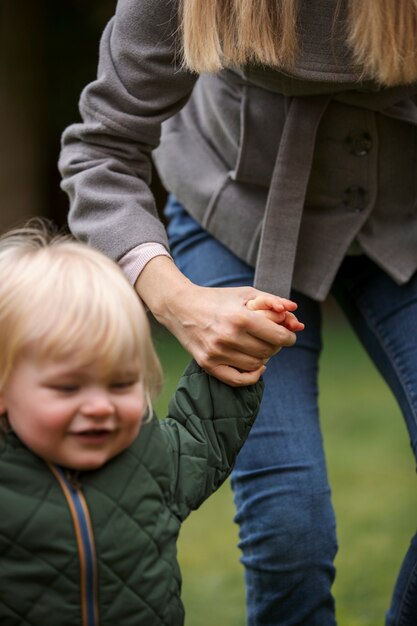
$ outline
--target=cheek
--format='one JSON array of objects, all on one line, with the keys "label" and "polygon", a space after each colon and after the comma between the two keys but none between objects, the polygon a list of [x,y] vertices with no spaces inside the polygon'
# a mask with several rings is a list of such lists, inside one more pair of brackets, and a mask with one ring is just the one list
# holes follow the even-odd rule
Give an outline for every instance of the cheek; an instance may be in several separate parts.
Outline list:
[{"label": "cheek", "polygon": [[46,457],[59,445],[62,431],[50,420],[45,419],[45,413],[41,412],[31,411],[32,412],[10,413],[9,418],[10,427],[24,444],[36,454],[41,457]]},{"label": "cheek", "polygon": [[132,399],[126,402],[123,408],[123,419],[126,425],[137,432],[139,432],[145,414],[147,410],[146,402],[144,397]]},{"label": "cheek", "polygon": [[52,404],[44,403],[38,403],[37,407],[32,406],[16,407],[16,410],[9,413],[9,419],[11,427],[19,435],[29,438],[34,441],[44,441],[46,437],[51,437],[56,436],[65,430],[69,420],[68,413],[60,407]]}]

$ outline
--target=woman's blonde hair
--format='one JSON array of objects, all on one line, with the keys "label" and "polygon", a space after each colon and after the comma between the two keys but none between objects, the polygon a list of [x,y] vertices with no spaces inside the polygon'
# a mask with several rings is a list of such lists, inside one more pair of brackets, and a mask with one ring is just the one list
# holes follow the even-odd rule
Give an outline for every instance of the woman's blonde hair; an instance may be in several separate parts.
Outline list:
[{"label": "woman's blonde hair", "polygon": [[[297,26],[297,0],[180,0],[180,20],[183,44],[183,61],[185,66],[193,71],[215,72],[227,66],[252,63],[289,69],[294,66],[297,56],[298,45]],[[383,85],[407,84],[417,80],[417,0],[348,0],[345,38],[350,48],[359,78],[372,78]],[[337,0],[335,20],[341,8],[342,0]]]},{"label": "woman's blonde hair", "polygon": [[0,238],[0,390],[4,386],[16,360],[28,349],[34,347],[39,358],[65,358],[70,355],[80,367],[98,360],[104,375],[111,375],[132,361],[136,364],[147,398],[154,398],[160,390],[162,379],[161,367],[152,343],[149,325],[143,306],[117,265],[98,251],[67,236],[54,234],[46,223],[37,221],[24,228],[12,231]]}]

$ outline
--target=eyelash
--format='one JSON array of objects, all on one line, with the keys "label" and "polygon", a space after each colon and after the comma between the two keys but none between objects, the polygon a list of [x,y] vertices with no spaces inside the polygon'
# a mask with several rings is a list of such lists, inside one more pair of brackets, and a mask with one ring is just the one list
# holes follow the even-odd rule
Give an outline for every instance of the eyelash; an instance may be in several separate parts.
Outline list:
[{"label": "eyelash", "polygon": [[55,385],[50,388],[52,389],[59,392],[66,393],[73,393],[79,389],[79,387],[75,385]]},{"label": "eyelash", "polygon": [[132,380],[132,381],[119,382],[110,384],[110,388],[117,389],[124,389],[130,387],[132,387],[137,382],[136,380]]},{"label": "eyelash", "polygon": [[[136,378],[135,380],[131,380],[118,382],[109,383],[108,388],[115,391],[122,391],[129,388],[134,386],[137,382]],[[80,389],[80,385],[51,385],[50,388],[55,391],[66,394],[75,393]]]}]

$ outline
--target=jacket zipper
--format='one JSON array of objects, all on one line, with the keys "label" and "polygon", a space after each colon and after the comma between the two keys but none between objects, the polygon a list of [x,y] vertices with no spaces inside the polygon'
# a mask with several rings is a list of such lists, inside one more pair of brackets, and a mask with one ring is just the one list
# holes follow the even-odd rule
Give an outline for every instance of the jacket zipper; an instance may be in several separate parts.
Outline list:
[{"label": "jacket zipper", "polygon": [[81,595],[82,617],[82,626],[99,626],[97,595],[97,575],[96,556],[91,521],[86,501],[75,475],[55,465],[49,464],[51,470],[60,484],[67,501],[72,517],[77,542],[80,561]]}]

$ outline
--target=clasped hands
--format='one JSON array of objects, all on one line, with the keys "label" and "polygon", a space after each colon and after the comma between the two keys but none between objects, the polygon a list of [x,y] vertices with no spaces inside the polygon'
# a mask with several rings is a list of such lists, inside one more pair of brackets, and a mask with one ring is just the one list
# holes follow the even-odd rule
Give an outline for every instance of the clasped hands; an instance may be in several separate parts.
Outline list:
[{"label": "clasped hands", "polygon": [[209,374],[232,386],[243,386],[255,383],[265,371],[269,359],[283,348],[292,346],[296,341],[296,333],[305,328],[295,315],[297,304],[293,301],[263,292],[251,287],[201,287],[188,280],[175,266],[169,258],[160,256],[150,261],[143,271],[136,284],[138,293],[151,310],[158,321],[164,325],[175,335],[185,348]]}]

